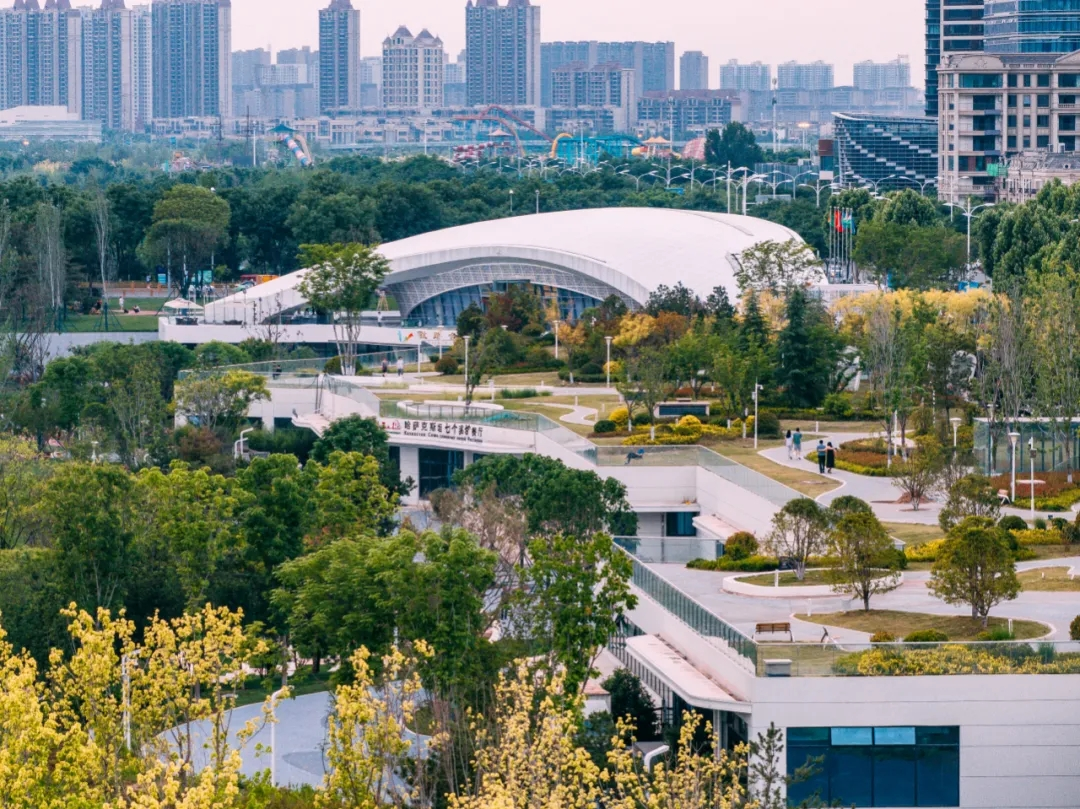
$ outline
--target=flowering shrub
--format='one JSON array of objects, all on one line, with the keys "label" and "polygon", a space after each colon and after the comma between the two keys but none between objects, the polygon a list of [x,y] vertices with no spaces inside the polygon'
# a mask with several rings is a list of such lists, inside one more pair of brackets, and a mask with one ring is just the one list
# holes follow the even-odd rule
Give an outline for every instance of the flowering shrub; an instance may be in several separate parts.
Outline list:
[{"label": "flowering shrub", "polygon": [[845,676],[910,676],[976,674],[1080,674],[1080,654],[1073,653],[1057,654],[1051,644],[1037,649],[1026,644],[991,646],[970,646],[950,644],[931,648],[877,648],[843,656],[834,662],[834,673]]},{"label": "flowering shrub", "polygon": [[[655,425],[655,439],[650,436],[654,434],[650,427],[635,428],[631,436],[623,441],[624,446],[691,445],[698,443],[703,437],[711,437],[726,440],[741,438],[743,425],[741,420],[732,421],[732,428],[704,424],[694,415],[683,416],[675,425],[665,424]],[[747,430],[752,432],[754,420],[752,416],[747,419]]]},{"label": "flowering shrub", "polygon": [[1021,546],[1044,546],[1065,544],[1065,540],[1061,531],[1054,529],[1039,530],[1035,529],[1029,529],[1027,530],[1019,530],[1011,532]]},{"label": "flowering shrub", "polygon": [[905,555],[909,562],[932,562],[936,561],[944,546],[947,539],[943,538],[930,541],[921,545],[913,546],[909,546],[905,548]]},{"label": "flowering shrub", "polygon": [[618,425],[619,429],[624,429],[627,425],[629,421],[629,410],[624,406],[615,409],[609,414],[608,419]]}]

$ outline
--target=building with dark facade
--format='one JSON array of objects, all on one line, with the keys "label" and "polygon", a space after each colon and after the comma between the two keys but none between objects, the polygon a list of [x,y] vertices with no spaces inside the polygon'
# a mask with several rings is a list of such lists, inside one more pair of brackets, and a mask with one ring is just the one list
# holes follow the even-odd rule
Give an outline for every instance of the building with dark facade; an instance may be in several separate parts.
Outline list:
[{"label": "building with dark facade", "polygon": [[986,0],[983,14],[985,51],[997,54],[1066,54],[1080,49],[1080,4],[1072,0]]},{"label": "building with dark facade", "polygon": [[508,106],[539,106],[542,99],[540,21],[540,7],[531,4],[529,0],[508,0],[507,5],[500,5],[498,0],[469,0],[466,9],[466,69],[467,101],[470,106],[493,104]]},{"label": "building with dark facade", "polygon": [[351,0],[331,0],[330,5],[319,12],[319,100],[320,112],[325,115],[332,115],[342,111],[356,111],[361,105],[360,46],[360,12],[352,7]]},{"label": "building with dark facade", "polygon": [[920,191],[933,185],[938,173],[937,139],[937,120],[929,118],[914,118],[836,113],[833,117],[835,134],[836,178],[839,183],[847,185],[859,185],[871,182],[879,184],[879,190],[911,188]]},{"label": "building with dark facade", "polygon": [[702,51],[686,51],[680,58],[680,90],[709,90],[709,59]]},{"label": "building with dark facade", "polygon": [[943,57],[953,53],[968,52],[980,52],[984,49],[983,0],[926,0],[926,81],[925,108],[927,117],[936,117],[938,113],[938,84],[937,69]]},{"label": "building with dark facade", "polygon": [[155,0],[152,7],[153,116],[159,119],[173,119],[195,117],[232,118],[231,0]]}]

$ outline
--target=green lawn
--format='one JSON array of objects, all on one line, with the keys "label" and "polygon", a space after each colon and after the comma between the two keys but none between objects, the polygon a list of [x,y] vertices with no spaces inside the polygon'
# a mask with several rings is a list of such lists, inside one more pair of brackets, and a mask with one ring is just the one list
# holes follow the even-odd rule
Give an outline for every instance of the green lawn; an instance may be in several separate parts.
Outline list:
[{"label": "green lawn", "polygon": [[[818,624],[846,628],[868,633],[885,632],[901,638],[913,632],[923,630],[935,630],[945,633],[951,641],[974,641],[984,629],[981,621],[964,616],[936,615],[885,610],[855,611],[845,613],[796,615],[798,619]],[[1034,621],[1014,620],[1013,624],[1015,639],[1020,640],[1042,637],[1050,631],[1046,625]],[[990,627],[1007,627],[1008,621],[1002,618],[990,618]]]},{"label": "green lawn", "polygon": [[1024,591],[1080,592],[1080,578],[1072,579],[1068,576],[1069,568],[1065,567],[1051,567],[1019,572],[1018,576]]},{"label": "green lawn", "polygon": [[904,523],[883,523],[884,527],[890,536],[912,546],[918,546],[930,541],[942,538],[945,534],[940,527],[936,525],[910,524]]},{"label": "green lawn", "polygon": [[[311,675],[309,670],[306,674],[304,682],[298,685],[290,684],[292,698],[331,690],[330,673],[325,670],[316,675]],[[270,691],[263,688],[259,679],[254,677],[249,677],[247,687],[237,693],[236,707],[261,703],[280,686],[279,680]]]},{"label": "green lawn", "polygon": [[[745,443],[740,439],[736,441],[710,441],[701,443],[718,453],[785,485],[809,497],[815,497],[833,490],[843,484],[810,472],[776,463],[762,456],[754,449],[752,440],[748,439]],[[759,440],[759,450],[773,447],[784,446],[781,440]]]},{"label": "green lawn", "polygon": [[[781,572],[779,578],[779,587],[814,586],[827,585],[831,583],[828,579],[826,570],[807,570],[803,581],[799,581],[792,571]],[[749,577],[744,577],[739,580],[748,584],[764,587],[774,587],[775,573],[770,572]]]},{"label": "green lawn", "polygon": [[[158,317],[154,315],[114,315],[110,312],[108,332],[158,332]],[[76,333],[87,333],[97,331],[103,331],[102,324],[102,319],[100,315],[72,315],[67,318],[64,325],[65,331]]]}]

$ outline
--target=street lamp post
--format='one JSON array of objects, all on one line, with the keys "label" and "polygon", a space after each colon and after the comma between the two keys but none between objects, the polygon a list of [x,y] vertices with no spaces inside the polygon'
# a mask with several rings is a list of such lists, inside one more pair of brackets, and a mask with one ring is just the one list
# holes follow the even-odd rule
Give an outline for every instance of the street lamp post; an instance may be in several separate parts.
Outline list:
[{"label": "street lamp post", "polygon": [[540,214],[540,192],[538,189],[535,191],[536,209],[536,214]]},{"label": "street lamp post", "polygon": [[1030,515],[1033,522],[1035,518],[1035,464],[1034,441],[1034,436],[1030,436],[1028,444],[1029,449],[1030,471],[1031,475],[1030,480]]},{"label": "street lamp post", "polygon": [[952,426],[954,438],[953,445],[954,451],[954,455],[958,445],[958,428],[962,420],[958,417],[952,417],[950,420]]},{"label": "street lamp post", "polygon": [[512,217],[514,208],[513,209],[514,199],[514,190],[510,188],[509,192],[510,204],[510,214]]},{"label": "street lamp post", "polygon": [[611,348],[613,337],[611,336],[605,336],[605,340],[607,345],[607,360],[605,368],[606,368],[606,386],[609,390],[611,387]]},{"label": "street lamp post", "polygon": [[972,207],[970,199],[963,204],[953,203],[947,203],[951,211],[955,208],[960,210],[967,220],[966,236],[967,238],[967,261],[965,269],[965,281],[971,270],[971,251],[972,221],[975,215],[979,210],[990,207],[994,207],[995,203],[983,203]]},{"label": "street lamp post", "polygon": [[285,692],[286,688],[276,690],[271,696],[270,715],[270,732],[271,736],[270,743],[271,752],[270,771],[270,779],[272,787],[276,786],[276,760],[277,756],[276,743],[276,708],[281,695]]},{"label": "street lamp post", "polygon": [[988,433],[988,463],[989,473],[991,477],[995,474],[995,468],[994,448],[993,441],[994,437],[993,433],[994,425],[994,403],[988,405],[989,416]]},{"label": "street lamp post", "polygon": [[1015,505],[1016,493],[1016,450],[1017,444],[1020,434],[1014,431],[1010,431],[1008,435],[1011,447],[1011,483],[1010,502]]},{"label": "street lamp post", "polygon": [[756,380],[753,395],[753,399],[755,406],[755,411],[754,416],[755,420],[754,427],[754,447],[756,451],[758,447],[758,425],[759,403],[759,392],[764,388]]},{"label": "street lamp post", "polygon": [[471,335],[465,335],[463,338],[465,345],[465,379],[466,393],[468,392],[469,376],[469,344],[471,339]]},{"label": "street lamp post", "polygon": [[559,330],[560,320],[554,320],[553,323],[554,328],[555,346],[555,359],[558,360],[559,358]]},{"label": "street lamp post", "polygon": [[742,215],[747,216],[747,200],[749,183],[754,180],[760,180],[765,178],[765,175],[757,174],[746,174],[743,179],[743,188],[742,192],[743,196],[742,203]]}]

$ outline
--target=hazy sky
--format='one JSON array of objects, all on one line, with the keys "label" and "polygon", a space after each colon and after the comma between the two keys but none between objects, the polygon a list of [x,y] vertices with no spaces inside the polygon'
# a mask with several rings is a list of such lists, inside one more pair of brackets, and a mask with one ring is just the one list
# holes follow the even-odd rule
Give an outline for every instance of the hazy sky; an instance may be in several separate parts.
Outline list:
[{"label": "hazy sky", "polygon": [[[807,61],[823,59],[836,65],[836,83],[850,83],[852,63],[870,58],[880,62],[904,54],[911,58],[913,84],[923,84],[923,33],[924,0],[650,0],[541,0],[543,41],[566,39],[627,40],[674,40],[677,56],[686,50],[703,50],[710,58],[710,84],[717,86],[719,64],[730,59],[775,63],[792,59]],[[442,38],[453,57],[464,47],[464,0],[352,0],[361,11],[362,55],[380,55],[382,40],[400,24],[408,25],[414,33],[425,27]],[[328,0],[233,0],[233,49],[271,46],[275,53],[282,48],[317,44],[317,10],[328,5]]]}]

